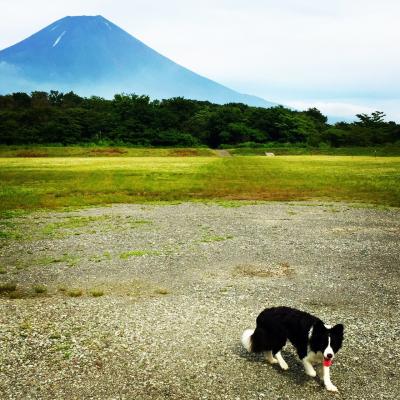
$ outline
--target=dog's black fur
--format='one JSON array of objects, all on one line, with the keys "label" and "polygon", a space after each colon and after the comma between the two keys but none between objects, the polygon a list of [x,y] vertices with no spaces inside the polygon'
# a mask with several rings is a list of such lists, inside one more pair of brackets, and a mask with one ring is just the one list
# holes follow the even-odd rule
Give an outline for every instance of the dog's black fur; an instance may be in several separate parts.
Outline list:
[{"label": "dog's black fur", "polygon": [[[296,349],[300,359],[304,358],[310,350],[316,353],[321,352],[322,354],[328,345],[328,337],[331,337],[331,346],[335,354],[341,348],[343,339],[344,329],[343,325],[339,324],[331,328],[327,328],[320,319],[308,313],[295,309],[287,307],[275,307],[266,309],[260,313],[256,320],[257,326],[251,338],[251,351],[256,352],[271,351],[274,355],[282,349],[288,340],[291,342]],[[309,335],[312,327],[312,332],[310,338]]]}]

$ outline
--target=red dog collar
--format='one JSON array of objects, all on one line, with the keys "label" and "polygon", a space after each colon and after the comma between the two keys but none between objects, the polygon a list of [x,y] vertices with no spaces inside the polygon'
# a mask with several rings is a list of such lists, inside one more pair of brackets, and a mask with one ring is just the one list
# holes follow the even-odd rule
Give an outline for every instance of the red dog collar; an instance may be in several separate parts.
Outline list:
[{"label": "red dog collar", "polygon": [[333,360],[329,359],[324,358],[323,362],[323,366],[328,367],[330,367],[332,365],[332,361]]}]

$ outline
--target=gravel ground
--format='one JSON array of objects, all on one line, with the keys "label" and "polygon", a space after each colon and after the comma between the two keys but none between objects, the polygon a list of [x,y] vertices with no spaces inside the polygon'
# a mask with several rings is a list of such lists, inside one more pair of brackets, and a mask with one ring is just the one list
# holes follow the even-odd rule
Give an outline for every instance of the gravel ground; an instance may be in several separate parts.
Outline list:
[{"label": "gravel ground", "polygon": [[[400,210],[396,209],[357,208],[344,203],[270,203],[232,207],[191,203],[172,205],[121,205],[64,212],[35,213],[2,221],[7,233],[0,251],[1,282],[3,289],[0,298],[0,399],[324,399],[328,396],[350,399],[400,399],[398,360],[400,356],[399,329]],[[345,323],[345,343],[332,368],[332,381],[339,389],[339,395],[325,392],[320,379],[306,377],[290,345],[282,352],[290,367],[287,372],[265,363],[261,355],[248,354],[241,348],[240,337],[243,329],[255,326],[255,318],[263,308],[278,305],[293,306],[316,314],[327,323]],[[5,292],[4,283],[17,283],[16,291]]]}]

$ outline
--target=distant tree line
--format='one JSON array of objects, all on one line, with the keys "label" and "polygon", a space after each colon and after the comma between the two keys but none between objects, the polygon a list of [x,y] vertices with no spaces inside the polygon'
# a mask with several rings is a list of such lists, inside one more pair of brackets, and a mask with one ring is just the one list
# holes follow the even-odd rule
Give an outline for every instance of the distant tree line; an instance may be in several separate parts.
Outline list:
[{"label": "distant tree line", "polygon": [[72,92],[62,93],[57,91],[45,92],[36,91],[29,94],[20,92],[7,95],[0,95],[0,144],[12,145],[25,144],[59,144],[66,145],[90,143],[100,143],[121,145],[193,147],[202,145],[214,148],[225,145],[232,146],[246,144],[255,146],[274,143],[278,145],[286,143],[313,146],[369,146],[393,143],[400,141],[400,125],[393,122],[384,122],[384,113],[377,111],[370,115],[362,114],[357,115],[358,121],[351,123],[341,122],[329,126],[327,119],[317,108],[311,108],[306,111],[296,111],[280,106],[269,108],[253,107],[238,103],[219,105],[204,101],[190,100],[178,97],[160,101],[133,94],[117,94],[111,101],[98,97],[83,98]]}]

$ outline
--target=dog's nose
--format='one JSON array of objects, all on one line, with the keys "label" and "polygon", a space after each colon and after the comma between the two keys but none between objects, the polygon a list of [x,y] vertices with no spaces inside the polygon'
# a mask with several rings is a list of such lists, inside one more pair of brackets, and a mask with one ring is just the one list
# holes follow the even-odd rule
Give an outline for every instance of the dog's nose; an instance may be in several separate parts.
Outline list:
[{"label": "dog's nose", "polygon": [[333,356],[333,354],[329,353],[327,355],[328,360],[329,358],[330,360]]}]

